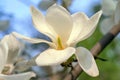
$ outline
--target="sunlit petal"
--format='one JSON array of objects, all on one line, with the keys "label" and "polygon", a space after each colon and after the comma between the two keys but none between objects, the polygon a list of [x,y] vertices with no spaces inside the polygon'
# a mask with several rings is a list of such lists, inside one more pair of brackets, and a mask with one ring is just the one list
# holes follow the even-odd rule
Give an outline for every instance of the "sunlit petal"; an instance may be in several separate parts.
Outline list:
[{"label": "sunlit petal", "polygon": [[83,26],[85,27],[83,27],[81,32],[78,37],[77,41],[81,41],[91,36],[95,30],[97,26],[99,20],[102,14],[102,11],[100,11],[95,14],[89,19],[86,18],[86,22],[83,23]]},{"label": "sunlit petal", "polygon": [[50,7],[47,11],[46,17],[46,21],[51,25],[54,30],[58,35],[60,38],[61,36],[62,41],[65,43],[68,39],[71,32],[73,26],[73,22],[70,14],[66,9],[61,6],[59,6],[55,4],[54,5]]},{"label": "sunlit petal", "polygon": [[[103,11],[100,11],[98,12],[91,17],[90,19],[83,13],[75,13],[77,14],[73,15],[73,19],[74,17],[76,19],[74,23],[75,23],[75,26],[73,26],[77,28],[73,28],[73,32],[72,30],[73,33],[71,33],[71,38],[70,42],[69,39],[67,43],[69,44],[72,43],[76,44],[76,43],[85,39],[86,39],[92,35],[96,28],[96,26],[101,16],[102,12]],[[76,30],[79,28],[81,30]],[[78,35],[74,37],[73,35]],[[75,33],[77,34],[72,34]]]},{"label": "sunlit petal", "polygon": [[41,53],[40,54],[36,59],[36,61],[37,65],[42,66],[54,65],[63,63],[64,62],[74,54],[75,50],[74,48],[70,47],[67,48],[63,50],[47,49],[46,51],[45,51]]},{"label": "sunlit petal", "polygon": [[44,16],[43,16],[41,12],[40,12],[35,8],[32,6],[31,5],[31,10],[33,22],[35,26],[34,26],[37,30],[46,35],[52,39],[52,41],[55,41],[57,35],[56,34],[52,28],[51,29],[50,25],[48,25],[46,21]]},{"label": "sunlit petal", "polygon": [[99,75],[99,72],[95,61],[93,56],[90,52],[90,51],[82,47],[78,47],[76,50],[76,53],[75,54],[78,60],[78,62],[82,69],[89,75],[94,77]]},{"label": "sunlit petal", "polygon": [[120,23],[120,1],[118,1],[117,6],[115,12],[115,24],[116,24]]},{"label": "sunlit petal", "polygon": [[104,15],[109,16],[113,15],[116,7],[116,4],[114,0],[102,0],[101,4],[103,12]]},{"label": "sunlit petal", "polygon": [[50,45],[51,47],[55,47],[55,44],[51,42],[41,39],[32,38],[24,36],[15,32],[11,33],[17,38],[19,38],[27,41],[31,43],[46,43]]},{"label": "sunlit petal", "polygon": [[[88,18],[85,14],[81,12],[81,14],[79,11],[78,13],[72,14],[72,16],[74,23],[73,28],[68,41],[67,42],[68,45],[71,45],[69,44],[73,42],[77,39],[75,38],[78,38],[79,33],[81,32],[83,27],[85,27],[81,24],[83,24],[83,19],[86,18],[87,19]],[[84,21],[85,21],[85,20],[84,19]]]},{"label": "sunlit petal", "polygon": [[10,75],[6,75],[0,74],[0,80],[29,80],[31,78],[36,76],[36,74],[32,72],[27,72],[25,73],[16,74]]}]

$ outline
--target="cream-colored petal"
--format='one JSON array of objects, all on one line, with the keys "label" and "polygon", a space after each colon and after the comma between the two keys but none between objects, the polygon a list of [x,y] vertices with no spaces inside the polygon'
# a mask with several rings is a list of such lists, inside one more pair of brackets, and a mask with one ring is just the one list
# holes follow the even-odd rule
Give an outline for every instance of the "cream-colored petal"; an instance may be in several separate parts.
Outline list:
[{"label": "cream-colored petal", "polygon": [[20,43],[11,33],[10,35],[6,35],[2,40],[1,42],[6,42],[8,46],[8,52],[7,63],[9,64],[13,64],[20,50]]},{"label": "cream-colored petal", "polygon": [[105,16],[109,16],[113,15],[116,7],[116,2],[113,0],[102,0],[101,5],[103,13]]},{"label": "cream-colored petal", "polygon": [[25,72],[27,73],[22,73],[10,75],[6,75],[0,74],[0,80],[31,80],[29,79],[36,76],[37,75],[33,72]]},{"label": "cream-colored petal", "polygon": [[27,41],[31,43],[46,43],[50,45],[52,47],[56,47],[54,43],[41,39],[33,38],[27,37],[15,32],[11,33],[17,38],[19,38]]},{"label": "cream-colored petal", "polygon": [[[80,41],[84,40],[92,35],[96,28],[96,26],[101,16],[102,12],[103,11],[100,11],[98,12],[91,17],[90,19],[83,13],[77,13],[73,15],[73,19],[75,19],[74,25],[75,24],[72,32],[70,37],[71,39],[72,40],[68,40],[67,44],[71,44],[74,43],[75,44]],[[74,36],[75,35],[77,36]]]},{"label": "cream-colored petal", "polygon": [[120,23],[120,1],[118,1],[115,12],[115,24],[116,24]]},{"label": "cream-colored petal", "polygon": [[102,14],[102,11],[99,11],[95,14],[87,21],[87,20],[86,18],[86,23],[83,23],[83,26],[85,27],[83,27],[81,32],[78,37],[78,41],[81,41],[91,36],[95,30],[99,20]]},{"label": "cream-colored petal", "polygon": [[8,45],[4,42],[0,42],[0,73],[1,73],[6,63],[8,54]]},{"label": "cream-colored petal", "polygon": [[47,49],[46,51],[45,51],[41,53],[40,54],[36,59],[37,60],[35,60],[37,65],[42,66],[55,65],[60,64],[64,62],[69,58],[75,53],[75,49],[71,47],[69,47],[63,50]]},{"label": "cream-colored petal", "polygon": [[89,75],[95,77],[99,75],[99,72],[95,61],[93,56],[90,51],[85,48],[81,47],[79,47],[76,49],[76,53],[75,54],[77,58],[79,64],[84,71]]},{"label": "cream-colored petal", "polygon": [[[78,39],[78,36],[82,30],[83,26],[82,23],[83,25],[83,21],[82,21],[85,17],[88,21],[88,18],[85,14],[81,12],[81,14],[79,11],[78,13],[72,14],[72,17],[74,22],[72,31],[68,40],[67,43],[69,45],[76,40],[77,37]],[[85,20],[84,19],[84,21],[85,21]]]},{"label": "cream-colored petal", "polygon": [[46,18],[46,22],[47,20],[48,24],[50,24],[54,30],[65,44],[66,40],[67,41],[72,30],[73,24],[72,18],[70,14],[66,9],[61,6],[54,4],[54,5],[50,7],[47,11]]},{"label": "cream-colored petal", "polygon": [[47,23],[44,16],[43,16],[41,12],[32,6],[31,7],[31,11],[33,23],[35,28],[42,33],[46,35],[52,39],[52,41],[55,41],[57,35],[56,34],[52,28],[51,28],[49,24],[47,24]]},{"label": "cream-colored petal", "polygon": [[108,17],[110,18],[106,18],[102,20],[100,25],[100,29],[103,34],[105,34],[109,31],[111,31],[109,30],[113,27],[114,23],[114,18],[112,17]]}]

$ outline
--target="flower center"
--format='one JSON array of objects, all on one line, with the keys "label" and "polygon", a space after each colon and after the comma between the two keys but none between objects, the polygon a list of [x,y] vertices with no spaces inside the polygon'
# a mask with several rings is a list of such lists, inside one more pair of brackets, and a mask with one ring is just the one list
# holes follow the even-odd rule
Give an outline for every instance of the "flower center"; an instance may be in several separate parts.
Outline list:
[{"label": "flower center", "polygon": [[64,47],[60,38],[59,36],[57,39],[57,50],[62,50],[66,47]]},{"label": "flower center", "polygon": [[8,74],[10,69],[10,66],[5,66],[2,72],[4,74]]},{"label": "flower center", "polygon": [[12,71],[14,67],[12,66],[14,65],[11,65],[7,64],[6,66],[5,64],[3,71],[2,69],[2,74],[6,74],[7,75],[11,74]]}]

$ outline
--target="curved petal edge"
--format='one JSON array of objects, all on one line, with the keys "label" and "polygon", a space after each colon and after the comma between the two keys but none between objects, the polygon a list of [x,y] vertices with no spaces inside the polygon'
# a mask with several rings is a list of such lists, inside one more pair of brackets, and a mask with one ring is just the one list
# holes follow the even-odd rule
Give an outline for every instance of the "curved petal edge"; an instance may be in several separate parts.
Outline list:
[{"label": "curved petal edge", "polygon": [[95,61],[93,56],[90,51],[85,48],[81,47],[79,47],[76,49],[76,53],[75,54],[77,58],[79,64],[84,71],[89,75],[93,77],[95,77],[99,75],[99,72]]}]

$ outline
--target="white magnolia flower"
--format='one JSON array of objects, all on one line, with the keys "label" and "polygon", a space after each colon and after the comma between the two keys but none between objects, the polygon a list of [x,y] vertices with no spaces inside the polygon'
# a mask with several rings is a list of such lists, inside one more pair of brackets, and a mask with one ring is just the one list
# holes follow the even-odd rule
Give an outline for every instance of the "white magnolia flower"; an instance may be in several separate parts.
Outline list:
[{"label": "white magnolia flower", "polygon": [[102,5],[103,15],[104,15],[107,17],[104,19],[103,20],[101,23],[101,27],[100,28],[102,33],[105,34],[116,24],[118,24],[120,21],[120,0],[102,0],[101,7]]},{"label": "white magnolia flower", "polygon": [[1,60],[0,65],[0,80],[29,80],[30,78],[35,76],[35,73],[31,72],[22,73],[18,74],[12,74],[13,68],[14,70],[14,65],[13,64],[17,55],[18,55],[19,49],[20,48],[19,45],[20,45],[18,41],[17,41],[15,37],[10,34],[11,35],[7,35],[1,40],[0,45],[0,62]]},{"label": "white magnolia flower", "polygon": [[63,63],[64,62],[70,58],[73,54],[75,54],[79,64],[84,71],[91,76],[97,76],[99,73],[96,63],[93,56],[90,51],[83,47],[81,47],[75,48],[76,43],[78,43],[78,42],[88,38],[89,37],[90,37],[95,30],[97,24],[102,13],[102,11],[97,12],[97,13],[90,18],[89,18],[83,13],[81,13],[79,12],[72,15],[64,8],[55,4],[48,9],[47,12],[46,16],[44,17],[41,12],[40,12],[36,9],[33,7],[31,7],[32,17],[34,25],[37,30],[51,38],[52,42],[40,39],[38,39],[26,37],[17,33],[13,32],[13,35],[19,38],[21,38],[28,41],[32,43],[46,43],[50,45],[50,48],[46,50],[39,54],[35,61],[36,61],[37,65],[42,66],[54,65]]}]

